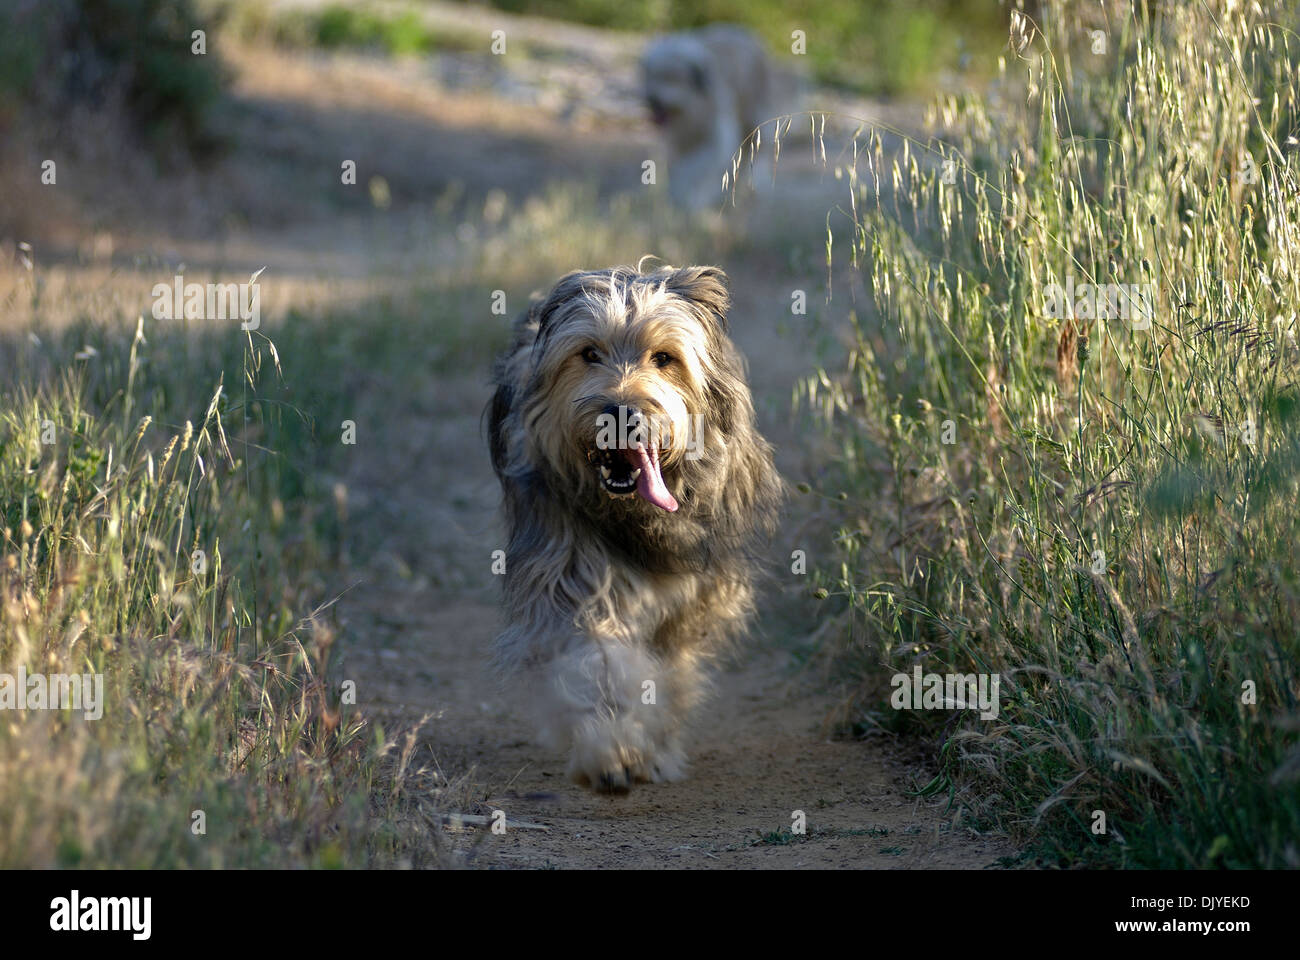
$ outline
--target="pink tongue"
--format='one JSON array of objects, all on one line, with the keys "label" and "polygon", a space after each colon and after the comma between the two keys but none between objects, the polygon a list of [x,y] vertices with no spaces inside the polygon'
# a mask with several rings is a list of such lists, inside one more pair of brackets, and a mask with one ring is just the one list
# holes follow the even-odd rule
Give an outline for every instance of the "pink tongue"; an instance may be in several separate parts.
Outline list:
[{"label": "pink tongue", "polygon": [[664,484],[658,460],[657,450],[651,455],[644,446],[638,445],[636,452],[641,472],[637,482],[637,493],[645,500],[669,512],[678,510],[678,503]]}]

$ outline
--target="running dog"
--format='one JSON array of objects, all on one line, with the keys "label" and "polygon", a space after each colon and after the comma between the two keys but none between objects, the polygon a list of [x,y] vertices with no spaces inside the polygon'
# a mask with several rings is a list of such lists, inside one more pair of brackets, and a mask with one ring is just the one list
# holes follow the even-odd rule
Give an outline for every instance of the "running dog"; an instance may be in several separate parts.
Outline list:
[{"label": "running dog", "polygon": [[727,335],[729,299],[725,275],[713,266],[642,270],[631,267],[570,273],[515,323],[513,344],[495,363],[496,391],[488,411],[492,463],[502,486],[509,534],[504,589],[508,625],[496,642],[496,663],[519,681],[536,709],[542,739],[569,754],[569,777],[598,791],[625,793],[634,783],[672,781],[684,776],[683,721],[702,696],[706,664],[741,630],[752,609],[754,552],[772,533],[783,491],[769,445],[758,432],[742,359]]}]

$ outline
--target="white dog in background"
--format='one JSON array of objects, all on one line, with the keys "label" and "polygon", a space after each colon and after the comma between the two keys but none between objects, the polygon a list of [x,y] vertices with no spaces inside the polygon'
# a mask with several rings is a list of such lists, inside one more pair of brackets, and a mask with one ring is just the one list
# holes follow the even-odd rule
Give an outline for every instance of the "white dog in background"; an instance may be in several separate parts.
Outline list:
[{"label": "white dog in background", "polygon": [[745,28],[721,24],[657,38],[648,45],[641,62],[645,100],[655,124],[665,133],[669,153],[668,184],[670,195],[677,204],[690,209],[699,209],[721,201],[723,174],[732,169],[732,157],[755,127],[777,115],[776,89],[780,84],[758,38]]}]

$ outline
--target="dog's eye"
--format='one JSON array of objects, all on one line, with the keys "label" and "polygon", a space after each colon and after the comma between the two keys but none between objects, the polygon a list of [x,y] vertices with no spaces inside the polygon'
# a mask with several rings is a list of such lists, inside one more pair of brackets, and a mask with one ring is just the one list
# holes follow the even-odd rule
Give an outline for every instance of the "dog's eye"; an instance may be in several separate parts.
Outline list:
[{"label": "dog's eye", "polygon": [[580,354],[581,358],[587,363],[591,364],[598,363],[601,357],[593,347],[586,347]]},{"label": "dog's eye", "polygon": [[651,357],[652,363],[657,367],[665,367],[673,361],[673,357],[669,354],[663,351],[654,353]]}]

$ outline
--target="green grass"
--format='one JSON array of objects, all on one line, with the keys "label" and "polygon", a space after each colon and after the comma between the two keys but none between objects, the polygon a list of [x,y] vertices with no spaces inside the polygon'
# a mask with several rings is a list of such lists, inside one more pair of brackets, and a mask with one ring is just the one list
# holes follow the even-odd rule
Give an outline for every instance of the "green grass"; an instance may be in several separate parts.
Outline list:
[{"label": "green grass", "polygon": [[[1096,20],[1081,6],[1053,2],[1012,32],[1003,97],[944,98],[933,110],[937,139],[890,158],[875,137],[863,138],[846,211],[857,264],[869,278],[878,315],[862,322],[845,366],[808,380],[800,399],[822,415],[841,452],[835,489],[847,490],[835,564],[820,573],[828,613],[843,622],[836,653],[856,683],[864,728],[889,710],[887,677],[921,663],[928,672],[1000,672],[1003,710],[996,722],[965,719],[951,730],[947,713],[905,717],[941,742],[942,783],[975,785],[985,802],[971,813],[1033,842],[1038,857],[1057,863],[1154,867],[1275,867],[1300,865],[1300,782],[1297,778],[1300,676],[1300,520],[1296,309],[1300,285],[1294,130],[1300,100],[1293,16],[1274,6],[1211,16],[1218,5],[1137,6],[1129,15]],[[1121,320],[1051,319],[1044,314],[1045,286],[1074,281],[1154,285],[1154,319],[1149,330]],[[1091,29],[1106,33],[1106,53],[1090,50]],[[1097,810],[1107,814],[1107,833],[1090,830]]]},{"label": "green grass", "polygon": [[[436,28],[424,19],[415,5],[399,11],[380,10],[338,3],[305,10],[271,10],[264,6],[235,0],[218,7],[237,37],[263,36],[280,45],[303,48],[366,50],[394,57],[422,55],[440,51],[478,52],[488,55],[490,39],[468,30]],[[528,50],[525,42],[516,49]]]}]

